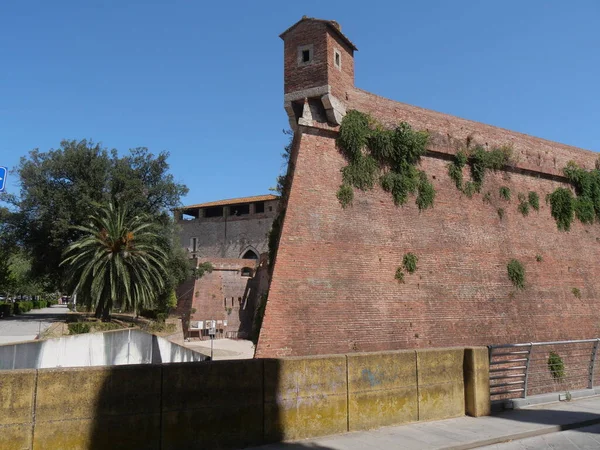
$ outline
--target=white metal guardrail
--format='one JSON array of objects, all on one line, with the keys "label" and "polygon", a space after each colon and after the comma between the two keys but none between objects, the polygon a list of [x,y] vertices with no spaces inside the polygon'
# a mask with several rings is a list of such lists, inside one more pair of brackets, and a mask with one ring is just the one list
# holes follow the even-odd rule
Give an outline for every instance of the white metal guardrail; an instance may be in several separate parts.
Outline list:
[{"label": "white metal guardrail", "polygon": [[489,346],[490,370],[490,395],[492,401],[516,398],[526,398],[533,395],[582,389],[592,389],[600,384],[596,368],[596,362],[600,343],[600,339],[588,339],[586,340],[576,340],[498,345]]}]

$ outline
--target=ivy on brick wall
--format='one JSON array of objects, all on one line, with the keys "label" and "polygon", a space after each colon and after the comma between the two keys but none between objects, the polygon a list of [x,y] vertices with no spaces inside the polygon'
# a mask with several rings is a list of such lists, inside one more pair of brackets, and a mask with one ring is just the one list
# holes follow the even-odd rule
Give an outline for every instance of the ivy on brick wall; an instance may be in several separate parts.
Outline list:
[{"label": "ivy on brick wall", "polygon": [[[448,166],[448,173],[458,189],[470,198],[476,193],[480,192],[484,182],[486,173],[491,170],[494,171],[502,169],[504,166],[510,163],[512,155],[512,148],[509,146],[504,146],[487,150],[482,145],[476,145],[475,147],[462,149],[457,152],[453,161]],[[471,181],[463,182],[463,169],[468,163],[470,167],[471,177]]]},{"label": "ivy on brick wall", "polygon": [[508,276],[514,286],[518,289],[525,289],[525,271],[524,267],[521,262],[513,258],[507,265],[507,270]]},{"label": "ivy on brick wall", "polygon": [[391,193],[395,205],[402,205],[407,202],[409,195],[416,195],[416,204],[420,210],[432,208],[435,197],[435,190],[424,172],[415,168],[425,151],[429,138],[428,132],[413,130],[409,124],[403,122],[393,129],[387,129],[369,115],[352,109],[344,118],[340,127],[337,145],[349,164],[342,169],[343,183],[337,194],[338,199],[343,207],[349,206],[353,199],[353,188],[365,191],[373,188],[377,181],[386,192]]},{"label": "ivy on brick wall", "polygon": [[570,189],[562,188],[558,188],[546,197],[551,206],[551,214],[556,220],[558,229],[562,231],[568,231],[575,216],[581,222],[585,224],[591,224],[600,219],[600,166],[598,160],[595,169],[590,170],[586,170],[580,167],[571,160],[563,170],[564,173],[575,189],[575,196]]},{"label": "ivy on brick wall", "polygon": [[399,283],[404,283],[404,271],[410,274],[414,273],[417,269],[418,257],[414,253],[408,252],[403,257],[402,266],[398,266],[395,274],[395,278]]}]

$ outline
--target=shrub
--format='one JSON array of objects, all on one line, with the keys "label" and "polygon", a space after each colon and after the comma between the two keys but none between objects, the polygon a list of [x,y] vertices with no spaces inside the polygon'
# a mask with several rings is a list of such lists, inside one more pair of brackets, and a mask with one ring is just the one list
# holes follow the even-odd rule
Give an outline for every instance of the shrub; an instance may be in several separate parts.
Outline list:
[{"label": "shrub", "polygon": [[475,193],[479,191],[477,184],[471,181],[465,183],[464,187],[463,192],[468,198],[472,198],[472,197]]},{"label": "shrub", "polygon": [[[468,152],[462,150],[456,153],[455,159],[448,167],[448,173],[458,189],[463,191],[469,198],[475,193],[480,191],[485,179],[486,172],[490,170],[500,170],[511,161],[512,149],[508,146],[494,148],[488,151],[482,145],[478,145]],[[468,183],[463,187],[463,178],[462,169],[468,162],[470,166],[471,176],[472,181]],[[470,144],[469,137],[467,140],[467,149]]]},{"label": "shrub", "polygon": [[505,210],[502,208],[498,208],[497,211],[497,213],[500,219],[503,219],[505,214]]},{"label": "shrub", "polygon": [[13,312],[15,315],[18,314],[22,314],[28,312],[32,309],[33,309],[33,302],[29,301],[18,301],[20,302],[15,302],[13,305]]},{"label": "shrub", "polygon": [[433,207],[433,205],[436,193],[432,183],[428,181],[427,177],[424,172],[419,172],[420,181],[417,188],[417,196],[416,203],[420,211]]},{"label": "shrub", "polygon": [[501,198],[507,201],[510,201],[511,197],[511,189],[505,186],[501,186],[503,187],[500,187],[499,192],[500,198]]},{"label": "shrub", "polygon": [[161,323],[165,323],[168,316],[168,314],[164,313],[157,313],[156,316],[156,320]]},{"label": "shrub", "polygon": [[529,213],[530,204],[524,201],[523,201],[519,204],[518,208],[519,212],[524,216],[527,216]]},{"label": "shrub", "polygon": [[70,335],[81,334],[89,333],[91,328],[89,323],[80,322],[77,322],[73,323],[69,323],[68,326],[69,333]]},{"label": "shrub", "polygon": [[575,199],[574,203],[574,207],[575,215],[582,223],[587,224],[591,224],[594,222],[596,215],[593,202],[590,198],[584,197],[580,197]]},{"label": "shrub", "polygon": [[574,296],[578,299],[581,299],[581,292],[578,288],[574,287],[573,289],[572,287],[572,292]]},{"label": "shrub", "polygon": [[453,180],[456,186],[459,190],[463,190],[463,178],[462,167],[459,167],[456,162],[448,164],[448,173],[449,177]]},{"label": "shrub", "polygon": [[565,369],[564,362],[560,356],[552,350],[549,354],[548,360],[547,362],[549,370],[552,376],[555,380],[559,381],[564,378],[565,374]]},{"label": "shrub", "polygon": [[199,279],[203,277],[205,273],[211,273],[214,269],[213,265],[209,262],[205,262],[200,264],[195,268],[193,270],[193,276],[195,279]]},{"label": "shrub", "polygon": [[395,274],[395,279],[400,283],[404,283],[404,273],[401,267],[398,267]]},{"label": "shrub", "polygon": [[118,324],[113,322],[96,322],[93,324],[93,328],[98,331],[108,331],[113,330],[120,329],[123,327]]},{"label": "shrub", "polygon": [[403,260],[403,266],[405,270],[409,273],[413,273],[417,270],[417,266],[418,258],[415,254],[411,253],[408,253],[404,255]]},{"label": "shrub", "polygon": [[348,185],[347,184],[343,184],[339,189],[337,193],[337,197],[342,207],[345,208],[351,204],[353,200],[353,192],[352,188]]},{"label": "shrub", "polygon": [[535,211],[539,211],[539,196],[536,192],[532,191],[531,190],[528,194],[528,200],[530,205]]},{"label": "shrub", "polygon": [[141,309],[139,313],[139,316],[154,320],[157,319],[157,310]]},{"label": "shrub", "polygon": [[11,316],[13,313],[13,305],[9,303],[0,303],[0,318],[7,317]]},{"label": "shrub", "polygon": [[538,254],[537,253],[536,258],[535,256],[537,262],[542,262],[543,260],[543,259],[542,255]]},{"label": "shrub", "polygon": [[516,288],[520,289],[524,289],[525,285],[525,270],[522,264],[516,259],[513,259],[508,263],[507,268],[508,276],[511,281]]}]

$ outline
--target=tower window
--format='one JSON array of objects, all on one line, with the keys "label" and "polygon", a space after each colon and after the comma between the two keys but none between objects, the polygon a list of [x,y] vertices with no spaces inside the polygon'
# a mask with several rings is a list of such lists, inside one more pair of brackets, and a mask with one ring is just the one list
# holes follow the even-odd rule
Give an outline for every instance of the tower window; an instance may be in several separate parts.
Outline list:
[{"label": "tower window", "polygon": [[265,209],[265,205],[264,202],[258,202],[256,203],[255,204],[255,213],[264,213]]},{"label": "tower window", "polygon": [[334,49],[334,64],[336,68],[341,69],[341,53],[336,49]]},{"label": "tower window", "polygon": [[313,59],[314,52],[313,51],[313,44],[298,46],[298,53],[297,62],[299,66],[311,64]]}]

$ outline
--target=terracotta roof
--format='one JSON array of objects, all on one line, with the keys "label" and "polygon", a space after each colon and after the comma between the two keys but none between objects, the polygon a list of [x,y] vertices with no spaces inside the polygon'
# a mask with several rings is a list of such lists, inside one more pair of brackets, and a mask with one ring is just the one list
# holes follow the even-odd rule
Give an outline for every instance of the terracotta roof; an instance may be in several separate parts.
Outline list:
[{"label": "terracotta roof", "polygon": [[284,31],[279,37],[284,40],[284,36],[299,24],[304,21],[312,21],[317,22],[324,23],[335,33],[349,46],[355,51],[359,51],[356,47],[341,31],[340,25],[336,22],[331,20],[327,20],[307,17],[308,16],[303,16],[300,20]]},{"label": "terracotta roof", "polygon": [[210,207],[217,206],[223,206],[235,204],[239,204],[257,202],[275,200],[279,199],[278,195],[269,194],[267,195],[263,195],[257,196],[228,199],[210,202],[185,206],[177,209],[181,210]]}]

